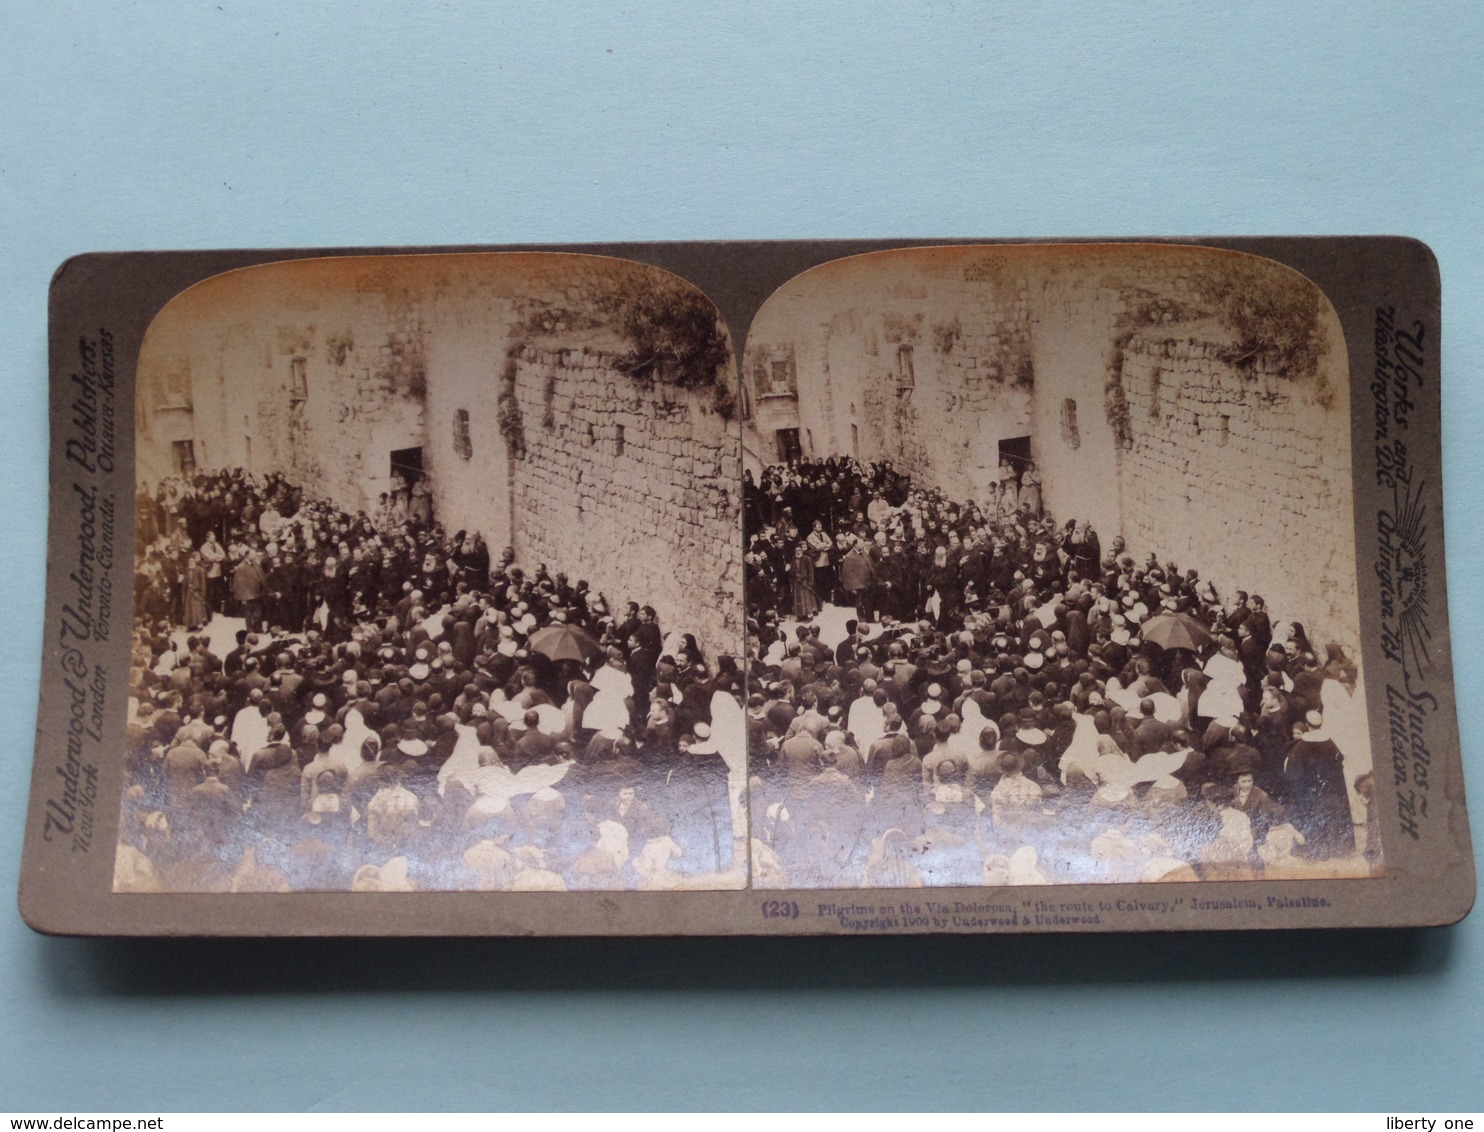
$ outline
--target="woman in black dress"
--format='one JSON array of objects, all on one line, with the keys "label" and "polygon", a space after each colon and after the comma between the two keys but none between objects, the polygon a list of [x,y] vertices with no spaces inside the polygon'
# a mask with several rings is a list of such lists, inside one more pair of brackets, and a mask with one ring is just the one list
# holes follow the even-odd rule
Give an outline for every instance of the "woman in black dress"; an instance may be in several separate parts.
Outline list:
[{"label": "woman in black dress", "polygon": [[1304,721],[1294,725],[1295,740],[1290,749],[1284,766],[1290,821],[1304,837],[1306,843],[1298,849],[1299,855],[1314,859],[1346,858],[1356,852],[1354,829],[1344,777],[1343,754],[1324,732],[1319,712],[1310,711]]}]

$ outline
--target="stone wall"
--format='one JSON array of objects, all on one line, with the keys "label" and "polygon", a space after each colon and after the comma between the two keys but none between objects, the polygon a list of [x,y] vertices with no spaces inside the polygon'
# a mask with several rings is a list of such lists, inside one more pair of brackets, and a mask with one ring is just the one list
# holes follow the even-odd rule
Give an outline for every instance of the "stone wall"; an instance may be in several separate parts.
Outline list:
[{"label": "stone wall", "polygon": [[[390,453],[422,445],[426,380],[422,355],[423,335],[420,306],[414,296],[376,294],[333,321],[292,328],[296,337],[291,353],[275,352],[272,378],[259,399],[252,470],[283,469],[294,480],[336,500],[344,509],[375,512],[379,495],[399,488],[392,476]],[[293,403],[290,391],[293,357],[305,358],[307,396],[301,405]]]},{"label": "stone wall", "polygon": [[618,611],[630,599],[657,609],[662,631],[693,631],[709,653],[738,654],[741,645],[740,468],[738,431],[707,408],[708,393],[688,392],[658,383],[639,385],[615,367],[612,353],[530,346],[519,351],[515,385],[524,425],[525,456],[512,461],[516,549],[521,559],[566,569],[574,582],[581,576]]},{"label": "stone wall", "polygon": [[1335,443],[1336,414],[1311,381],[1296,381],[1264,365],[1240,371],[1226,360],[1231,347],[1212,329],[1165,327],[1158,335],[1137,334],[1124,347],[1121,370],[1132,436],[1122,458],[1123,529],[1132,546],[1151,549],[1185,567],[1196,567],[1224,594],[1238,588],[1261,593],[1277,616],[1303,621],[1317,647],[1334,640],[1358,656],[1349,448]]}]

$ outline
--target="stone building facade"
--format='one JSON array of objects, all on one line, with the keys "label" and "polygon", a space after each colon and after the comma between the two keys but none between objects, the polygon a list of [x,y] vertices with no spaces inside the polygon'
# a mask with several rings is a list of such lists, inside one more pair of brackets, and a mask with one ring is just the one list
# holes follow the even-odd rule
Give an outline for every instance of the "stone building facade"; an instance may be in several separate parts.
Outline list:
[{"label": "stone building facade", "polygon": [[[740,650],[739,427],[719,412],[705,385],[690,390],[624,371],[629,346],[611,318],[611,298],[655,268],[592,256],[505,253],[305,261],[247,269],[206,281],[175,299],[152,324],[141,352],[136,401],[137,477],[146,484],[189,466],[277,471],[348,510],[374,512],[382,495],[421,475],[431,488],[435,517],[447,529],[481,533],[495,556],[508,544],[528,566],[541,561],[619,602],[652,603],[665,630],[693,631],[709,654]],[[715,379],[736,382],[733,370]]]},{"label": "stone building facade", "polygon": [[176,298],[156,317],[142,346],[136,386],[136,476],[145,484],[188,467],[242,467],[252,472],[280,471],[351,510],[372,509],[380,493],[393,487],[389,452],[417,448],[422,432],[425,388],[422,311],[416,295],[367,270],[347,281],[341,260],[319,263],[327,286],[285,284],[285,269],[273,265],[230,273],[197,285]]},{"label": "stone building facade", "polygon": [[1317,645],[1335,641],[1359,656],[1351,471],[1348,364],[1338,319],[1325,296],[1306,279],[1276,263],[1240,253],[1166,245],[920,248],[861,256],[816,268],[779,289],[754,319],[744,355],[745,451],[749,465],[773,462],[796,451],[807,458],[849,453],[865,461],[888,459],[958,499],[981,498],[1003,459],[1037,462],[1046,510],[1060,519],[1090,518],[1105,542],[1121,533],[1133,552],[1197,569],[1225,595],[1238,588],[1262,593],[1278,616],[1303,621]]}]

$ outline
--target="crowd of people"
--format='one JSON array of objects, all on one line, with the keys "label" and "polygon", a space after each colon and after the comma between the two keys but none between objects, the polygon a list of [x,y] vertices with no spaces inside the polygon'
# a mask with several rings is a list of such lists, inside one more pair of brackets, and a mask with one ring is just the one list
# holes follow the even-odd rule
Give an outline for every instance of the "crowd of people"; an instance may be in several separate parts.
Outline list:
[{"label": "crowd of people", "polygon": [[1335,644],[1316,651],[1298,620],[1277,621],[1259,594],[1220,593],[1197,572],[1101,539],[1088,520],[1059,522],[1044,512],[1035,468],[1006,464],[984,501],[955,502],[884,463],[838,459],[773,466],[743,482],[749,692],[735,658],[708,663],[691,634],[663,633],[653,610],[632,602],[616,612],[586,582],[490,553],[477,532],[444,532],[426,504],[351,514],[282,477],[225,470],[169,478],[136,498],[135,611],[126,776],[116,873],[118,891],[526,890],[742,887],[765,887],[902,887],[1361,875],[1381,868],[1368,751],[1354,663]]},{"label": "crowd of people", "polygon": [[137,494],[135,601],[126,776],[115,877],[115,890],[169,892],[644,889],[738,887],[746,876],[745,735],[741,671],[735,657],[705,658],[693,634],[663,632],[654,609],[632,602],[616,611],[584,581],[518,564],[510,547],[495,561],[478,532],[446,533],[434,520],[426,491],[401,509],[386,499],[374,514],[347,512],[283,477],[227,469],[170,478]]},{"label": "crowd of people", "polygon": [[1087,519],[1059,522],[1043,510],[1038,472],[1007,460],[983,501],[955,502],[884,463],[835,458],[769,467],[744,482],[750,693],[747,714],[755,883],[765,887],[895,887],[1182,880],[1368,874],[1381,868],[1366,727],[1354,664],[1336,644],[1316,652],[1299,620],[1276,621],[1259,593],[1221,593],[1195,569],[1136,555],[1117,537],[1106,545]]}]

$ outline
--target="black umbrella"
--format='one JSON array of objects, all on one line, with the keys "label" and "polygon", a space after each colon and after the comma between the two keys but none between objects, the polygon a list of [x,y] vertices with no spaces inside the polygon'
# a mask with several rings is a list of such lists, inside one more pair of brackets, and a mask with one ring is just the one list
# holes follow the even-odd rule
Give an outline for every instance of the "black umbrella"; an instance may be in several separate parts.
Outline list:
[{"label": "black umbrella", "polygon": [[1208,628],[1190,614],[1170,612],[1152,616],[1139,627],[1139,634],[1144,640],[1164,649],[1179,648],[1195,651],[1214,640]]},{"label": "black umbrella", "polygon": [[573,660],[580,663],[601,651],[600,647],[582,630],[572,625],[560,624],[541,629],[530,638],[528,645],[531,650],[542,654],[554,661]]}]

